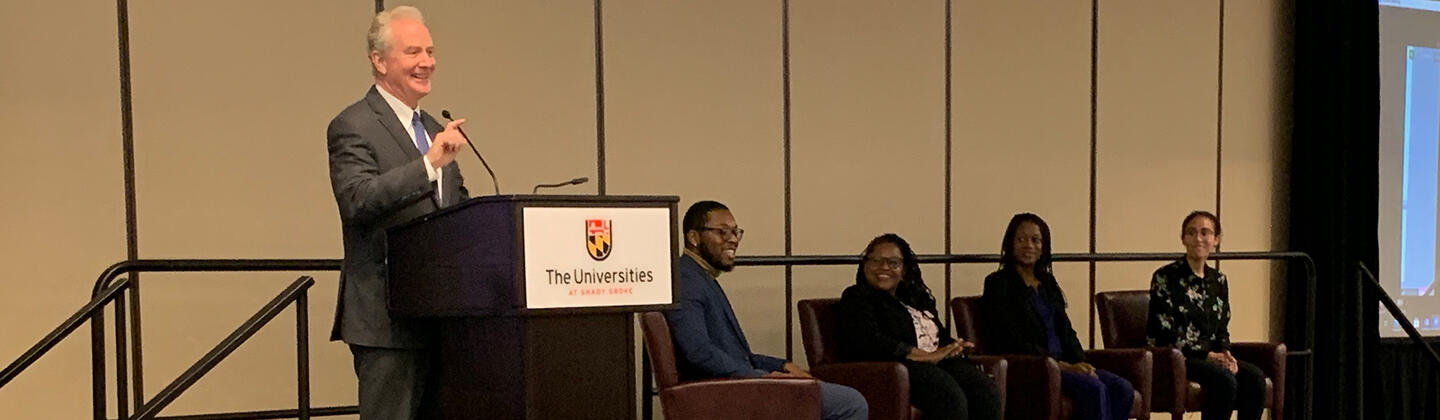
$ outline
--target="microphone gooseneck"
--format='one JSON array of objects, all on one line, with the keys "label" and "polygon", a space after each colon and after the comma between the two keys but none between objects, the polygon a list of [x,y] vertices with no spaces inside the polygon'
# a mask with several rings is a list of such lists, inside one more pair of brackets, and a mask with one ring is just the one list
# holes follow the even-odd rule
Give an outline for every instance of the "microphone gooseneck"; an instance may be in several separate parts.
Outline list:
[{"label": "microphone gooseneck", "polygon": [[[476,156],[480,161],[487,172],[492,179],[492,184],[494,188],[495,195],[500,195],[498,184],[498,180],[493,171],[478,150],[465,133],[464,130],[457,126],[456,128],[465,140]],[[444,118],[453,122],[454,120],[448,110],[442,109],[441,113]]]},{"label": "microphone gooseneck", "polygon": [[532,194],[538,193],[538,190],[542,188],[554,188],[572,185],[577,185],[585,183],[589,181],[588,177],[579,177],[567,181],[550,184],[539,184],[532,188]]}]

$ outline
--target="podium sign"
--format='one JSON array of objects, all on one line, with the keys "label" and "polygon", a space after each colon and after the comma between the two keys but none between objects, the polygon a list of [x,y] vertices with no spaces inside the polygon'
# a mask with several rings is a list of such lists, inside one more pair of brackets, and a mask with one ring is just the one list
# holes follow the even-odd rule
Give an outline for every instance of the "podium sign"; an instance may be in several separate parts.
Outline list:
[{"label": "podium sign", "polygon": [[676,197],[625,196],[498,196],[473,199],[388,231],[389,305],[393,316],[408,318],[516,315],[537,312],[560,314],[632,312],[673,309],[675,257],[679,238],[674,234]]},{"label": "podium sign", "polygon": [[574,308],[651,305],[669,305],[672,297],[672,264],[670,211],[666,208],[585,207],[525,207],[523,211],[524,240],[525,303],[527,309]]}]

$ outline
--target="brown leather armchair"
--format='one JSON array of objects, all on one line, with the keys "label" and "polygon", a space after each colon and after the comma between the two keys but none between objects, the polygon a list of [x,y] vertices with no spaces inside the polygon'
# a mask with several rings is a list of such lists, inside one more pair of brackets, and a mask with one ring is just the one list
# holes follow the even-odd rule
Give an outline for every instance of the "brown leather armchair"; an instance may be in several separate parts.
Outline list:
[{"label": "brown leather armchair", "polygon": [[[1183,354],[1178,349],[1167,347],[1147,347],[1146,335],[1150,295],[1147,290],[1099,292],[1094,298],[1105,348],[1147,348],[1154,356],[1154,399],[1150,409],[1156,412],[1169,412],[1173,418],[1180,418],[1186,411],[1199,411],[1204,401],[1204,393],[1199,384],[1187,380]],[[1283,419],[1283,408],[1287,349],[1283,343],[1232,343],[1231,351],[1235,358],[1249,362],[1259,367],[1266,376],[1264,407],[1271,409],[1271,418]]]},{"label": "brown leather armchair", "polygon": [[[867,400],[871,420],[899,420],[920,418],[920,411],[910,404],[908,371],[903,364],[896,362],[844,362],[839,359],[834,330],[834,307],[840,299],[804,299],[798,302],[799,317],[803,344],[812,374],[819,379],[852,387],[858,390]],[[1007,362],[1001,358],[980,356],[970,358],[994,378],[1003,406],[1007,379]]]},{"label": "brown leather armchair", "polygon": [[805,379],[754,378],[714,379],[680,382],[676,365],[674,344],[666,321],[660,312],[645,312],[640,315],[644,339],[658,387],[665,419],[713,419],[717,420],[751,418],[820,418],[820,389],[817,381]]},{"label": "brown leather armchair", "polygon": [[[1011,394],[1031,396],[1035,399],[1012,400],[1008,412],[1012,413],[1010,418],[1058,420],[1071,418],[1072,402],[1061,394],[1060,371],[1057,361],[1050,357],[1027,355],[993,355],[1005,358],[1009,363],[1010,377],[1009,383]],[[1087,361],[1098,368],[1104,369],[1128,380],[1134,388],[1134,401],[1130,409],[1130,417],[1143,420],[1148,419],[1152,372],[1152,358],[1147,351],[1136,349],[1086,350]],[[976,353],[991,354],[986,347],[983,331],[985,323],[981,316],[980,295],[952,298],[951,306],[956,336],[976,344]]]}]

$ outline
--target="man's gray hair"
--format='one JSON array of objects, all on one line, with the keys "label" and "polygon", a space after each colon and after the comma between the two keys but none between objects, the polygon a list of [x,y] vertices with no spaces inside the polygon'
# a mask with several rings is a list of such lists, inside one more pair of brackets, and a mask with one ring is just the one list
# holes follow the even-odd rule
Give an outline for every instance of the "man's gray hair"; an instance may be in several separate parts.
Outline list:
[{"label": "man's gray hair", "polygon": [[367,56],[371,53],[378,53],[382,56],[388,52],[392,40],[390,26],[392,21],[398,19],[413,19],[423,23],[424,19],[419,9],[411,6],[398,6],[389,10],[378,13],[374,18],[367,34]]}]

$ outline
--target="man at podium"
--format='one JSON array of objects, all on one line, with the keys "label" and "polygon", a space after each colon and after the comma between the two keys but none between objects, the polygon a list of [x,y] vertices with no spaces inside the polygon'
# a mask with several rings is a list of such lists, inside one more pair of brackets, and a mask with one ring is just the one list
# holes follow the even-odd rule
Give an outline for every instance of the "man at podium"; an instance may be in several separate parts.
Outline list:
[{"label": "man at podium", "polygon": [[345,108],[330,122],[327,132],[330,178],[342,222],[344,255],[336,317],[331,339],[345,341],[352,350],[358,382],[360,419],[412,419],[417,416],[429,364],[424,351],[429,338],[426,330],[408,321],[391,318],[386,304],[386,229],[461,201],[468,196],[454,158],[464,141],[456,128],[464,121],[459,119],[443,127],[418,107],[418,101],[429,93],[436,62],[431,38],[419,9],[402,5],[376,15],[366,36],[374,84],[361,100]]},{"label": "man at podium", "polygon": [[[686,248],[678,263],[678,286],[679,308],[664,314],[674,338],[678,371],[684,379],[698,379],[728,377],[779,377],[812,378],[809,373],[790,362],[775,357],[752,353],[728,300],[717,280],[718,276],[733,269],[736,251],[744,233],[727,207],[715,201],[703,201],[692,204],[681,221]],[[820,382],[822,419],[868,419],[868,405],[859,391],[842,385]]]}]

